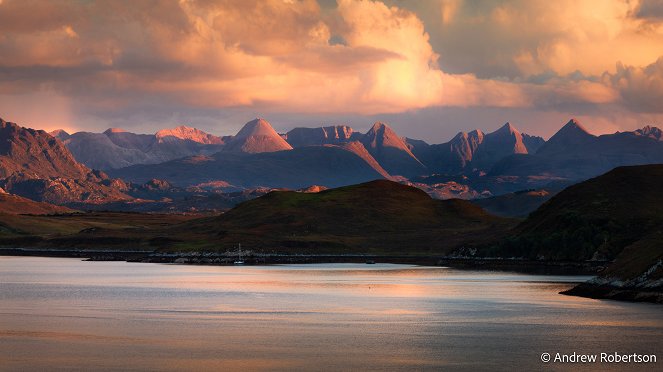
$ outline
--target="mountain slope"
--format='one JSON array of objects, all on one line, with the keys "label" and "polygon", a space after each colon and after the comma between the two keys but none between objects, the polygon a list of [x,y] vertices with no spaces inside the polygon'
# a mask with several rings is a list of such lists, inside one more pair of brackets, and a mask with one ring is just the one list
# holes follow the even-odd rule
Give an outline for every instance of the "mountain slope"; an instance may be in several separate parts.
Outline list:
[{"label": "mountain slope", "polygon": [[542,138],[520,133],[511,123],[507,123],[494,132],[486,134],[479,130],[475,130],[467,133],[463,132],[458,133],[453,139],[446,143],[427,146],[414,146],[413,152],[429,169],[439,173],[470,173],[474,169],[487,171],[500,160],[514,154],[527,154],[540,148],[545,142]]},{"label": "mountain slope", "polygon": [[557,193],[560,190],[554,189],[540,189],[538,190],[526,190],[485,198],[472,200],[473,203],[484,209],[488,212],[498,216],[509,217],[526,217]]},{"label": "mountain slope", "polygon": [[138,148],[133,148],[123,147],[113,142],[106,133],[76,132],[63,141],[64,143],[77,160],[94,169],[109,169],[120,168],[136,164],[142,164],[152,162],[149,155],[144,151]]},{"label": "mountain slope", "polygon": [[360,134],[354,132],[352,128],[344,125],[337,126],[333,126],[314,128],[295,128],[286,133],[286,141],[293,147],[297,147],[330,144],[338,144],[351,141],[353,134]]},{"label": "mountain slope", "polygon": [[38,215],[45,214],[66,213],[73,212],[73,210],[68,208],[47,203],[33,201],[29,199],[19,196],[0,192],[0,214],[31,214]]},{"label": "mountain slope", "polygon": [[68,135],[59,132],[55,132],[78,161],[91,168],[104,170],[120,168],[138,164],[154,164],[188,156],[218,152],[223,148],[223,139],[193,128],[181,126],[173,129],[163,129],[153,135],[132,133],[116,128],[111,128],[101,133],[79,132]]},{"label": "mountain slope", "polygon": [[476,130],[468,133],[460,132],[453,139],[446,143],[424,146],[420,143],[412,149],[417,156],[430,170],[440,173],[455,173],[460,172],[470,165],[473,159],[475,153],[483,141],[484,135],[482,131]]},{"label": "mountain slope", "polygon": [[363,145],[361,142],[355,141],[350,141],[352,142],[341,143],[337,145],[337,146],[353,153],[358,156],[379,174],[384,178],[388,179],[390,176],[388,172],[377,162]]},{"label": "mountain slope", "polygon": [[168,181],[177,186],[186,186],[215,181],[224,181],[235,186],[247,188],[267,187],[297,189],[315,185],[322,185],[328,187],[336,187],[383,178],[387,176],[374,164],[368,163],[361,155],[359,150],[347,149],[334,145],[302,147],[287,151],[265,152],[252,154],[228,152],[222,152],[209,156],[197,156],[151,165],[140,165],[109,171],[113,176],[139,183],[144,183],[154,178]]},{"label": "mountain slope", "polygon": [[229,152],[255,153],[272,152],[287,150],[291,150],[292,146],[285,141],[272,127],[265,119],[255,119],[245,124],[246,125],[231,139],[230,139],[224,149],[224,151]]},{"label": "mountain slope", "polygon": [[637,131],[632,132],[633,135],[645,137],[653,139],[659,141],[663,141],[663,131],[656,127],[646,126],[641,129],[635,130]]},{"label": "mountain slope", "polygon": [[[257,251],[261,250],[308,253],[334,252],[420,254],[443,254],[459,244],[468,245],[499,233],[511,222],[488,215],[484,211],[468,202],[457,200],[442,201],[431,199],[424,191],[383,179],[362,184],[327,190],[316,193],[303,193],[288,191],[276,191],[259,198],[243,203],[221,216],[192,221],[181,228],[191,234],[196,234],[214,249],[227,249],[239,242],[247,249]],[[205,237],[215,237],[213,242]]]},{"label": "mountain slope", "polygon": [[426,168],[416,157],[410,150],[405,141],[394,132],[390,127],[383,123],[378,122],[361,138],[361,142],[368,151],[386,171],[393,175],[412,176],[426,174]]},{"label": "mountain slope", "polygon": [[591,147],[595,146],[597,138],[591,134],[575,119],[571,119],[542,146],[537,150],[537,155],[544,156],[549,156],[562,155],[570,153],[577,153],[578,149],[585,147]]},{"label": "mountain slope", "polygon": [[179,126],[175,128],[159,130],[155,133],[156,139],[163,141],[171,141],[175,139],[186,140],[202,144],[211,144],[220,145],[224,144],[223,138],[209,134],[198,129],[185,126]]},{"label": "mountain slope", "polygon": [[[620,167],[593,179],[568,187],[546,202],[515,229],[512,237],[484,250],[482,254],[504,257],[525,257],[533,259],[582,261],[591,259],[602,260],[616,260],[601,278],[611,278],[606,283],[614,286],[620,280],[624,283],[636,277],[647,276],[651,268],[656,266],[663,255],[662,229],[663,221],[663,194],[660,189],[663,184],[663,165]],[[663,282],[656,283],[651,276],[642,280],[642,286],[657,287],[663,292]]]},{"label": "mountain slope", "polygon": [[87,168],[77,163],[68,150],[56,139],[43,131],[20,127],[14,123],[10,123],[0,119],[0,178],[5,178],[15,174],[24,174],[32,178],[62,177],[77,178],[85,178],[89,172]]},{"label": "mountain slope", "polygon": [[128,200],[132,198],[125,194],[126,186],[122,181],[109,179],[105,173],[91,170],[76,161],[72,155],[60,141],[45,132],[22,127],[12,123],[8,123],[0,119],[0,186],[10,193],[22,196],[37,201],[41,201],[59,204],[74,202],[96,203],[121,200]]},{"label": "mountain slope", "polygon": [[484,136],[482,141],[476,150],[472,160],[472,167],[483,169],[489,169],[497,160],[513,154],[527,154],[528,150],[523,141],[522,135],[514,126],[507,122],[507,123],[497,130]]},{"label": "mountain slope", "polygon": [[548,141],[533,155],[520,154],[504,158],[495,164],[488,174],[492,175],[561,177],[573,180],[583,180],[606,172],[619,166],[663,163],[663,143],[656,138],[657,128],[647,128],[633,132],[626,132],[597,136],[588,133],[577,120],[572,119]]}]

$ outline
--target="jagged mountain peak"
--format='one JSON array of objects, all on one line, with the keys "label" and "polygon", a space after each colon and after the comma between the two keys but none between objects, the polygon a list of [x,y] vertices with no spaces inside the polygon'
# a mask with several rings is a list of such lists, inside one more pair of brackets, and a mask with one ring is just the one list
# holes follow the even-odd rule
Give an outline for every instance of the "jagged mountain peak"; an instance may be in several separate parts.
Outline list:
[{"label": "jagged mountain peak", "polygon": [[575,119],[571,119],[556,133],[544,144],[538,149],[537,154],[546,155],[561,153],[566,153],[583,146],[587,146],[593,144],[597,138],[597,137],[591,134],[581,125],[579,121]]},{"label": "jagged mountain peak", "polygon": [[8,122],[1,118],[0,119],[0,127],[3,128],[7,127],[8,126],[16,126],[16,124],[11,122]]},{"label": "jagged mountain peak", "polygon": [[662,130],[657,127],[648,125],[646,125],[646,126],[633,132],[635,135],[652,138],[659,141],[663,141],[663,134]]},{"label": "jagged mountain peak", "polygon": [[70,137],[70,134],[66,131],[62,129],[57,129],[50,132],[49,133],[50,135],[63,141]]},{"label": "jagged mountain peak", "polygon": [[483,139],[484,135],[485,135],[484,132],[478,129],[475,129],[475,130],[468,132],[468,134],[469,136],[478,138]]},{"label": "jagged mountain peak", "polygon": [[363,137],[361,141],[373,157],[384,167],[386,171],[393,175],[404,175],[408,176],[422,173],[426,168],[411,151],[404,139],[400,137],[387,125],[381,122],[376,122],[368,132]]},{"label": "jagged mountain peak", "polygon": [[414,157],[404,139],[398,136],[387,124],[380,122],[376,122],[366,134],[365,134],[362,142],[369,150],[373,149],[377,149],[385,147],[398,148],[396,149],[403,150],[411,156]]},{"label": "jagged mountain peak", "polygon": [[498,135],[501,136],[520,137],[521,135],[520,131],[512,124],[510,122],[506,122],[505,124],[493,132],[486,134],[488,136]]},{"label": "jagged mountain peak", "polygon": [[377,122],[374,123],[370,130],[374,130],[375,131],[385,129],[391,129],[388,125],[382,122],[377,121]]},{"label": "jagged mountain peak", "polygon": [[514,125],[509,122],[506,122],[504,125],[497,130],[498,132],[501,131],[507,131],[512,133],[513,132],[518,132]]},{"label": "jagged mountain peak", "polygon": [[483,143],[485,147],[490,148],[488,152],[491,157],[498,156],[505,156],[510,153],[521,154],[528,154],[527,148],[524,143],[522,134],[509,122],[506,122],[502,127],[491,133],[485,135]]},{"label": "jagged mountain peak", "polygon": [[452,139],[449,143],[455,143],[459,141],[470,141],[475,142],[479,144],[483,142],[485,134],[480,130],[476,129],[469,132],[460,132],[455,136]]},{"label": "jagged mountain peak", "polygon": [[366,136],[373,137],[378,136],[394,138],[398,138],[402,142],[404,142],[402,138],[398,136],[394,130],[388,125],[382,122],[375,122],[366,134]]},{"label": "jagged mountain peak", "polygon": [[456,136],[454,136],[450,142],[453,143],[459,141],[463,141],[468,139],[468,133],[464,132],[460,131],[462,132],[457,133]]},{"label": "jagged mountain peak", "polygon": [[[350,141],[355,133],[353,129],[346,125],[338,125],[334,126],[329,126],[313,128],[308,128],[300,127],[294,128],[285,134],[285,138],[288,143],[294,147],[329,144],[335,144]],[[361,134],[357,133],[355,134],[361,136]]]},{"label": "jagged mountain peak", "polygon": [[590,133],[586,129],[579,121],[575,119],[571,119],[558,131],[550,138],[549,142],[553,142],[563,140],[578,138],[587,138],[591,137],[594,138],[595,136]]},{"label": "jagged mountain peak", "polygon": [[592,136],[589,132],[577,119],[573,118],[572,118],[554,135],[560,134],[573,133],[584,134]]},{"label": "jagged mountain peak", "polygon": [[168,137],[172,137],[184,140],[188,140],[203,144],[223,144],[223,140],[219,137],[210,134],[196,128],[181,125],[174,128],[158,130],[155,134],[156,138],[160,140]]}]

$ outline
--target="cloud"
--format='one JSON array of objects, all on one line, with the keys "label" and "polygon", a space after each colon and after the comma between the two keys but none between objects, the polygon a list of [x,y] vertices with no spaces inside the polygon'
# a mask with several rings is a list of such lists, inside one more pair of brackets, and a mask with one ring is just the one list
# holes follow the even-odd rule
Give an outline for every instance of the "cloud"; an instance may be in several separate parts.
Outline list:
[{"label": "cloud", "polygon": [[[277,0],[256,2],[232,1],[140,1],[135,4],[102,0],[84,4],[70,1],[40,6],[31,2],[9,1],[0,26],[6,35],[0,39],[0,53],[12,56],[0,62],[0,77],[4,82],[3,93],[22,93],[31,89],[50,89],[85,104],[85,110],[113,110],[126,105],[142,106],[159,97],[167,107],[177,102],[200,107],[257,107],[275,111],[378,113],[403,111],[436,105],[467,105],[486,104],[500,106],[524,103],[517,87],[498,82],[482,82],[471,74],[449,75],[440,70],[423,23],[414,13],[375,1],[360,2],[340,0],[337,7],[325,13],[315,1],[286,2]],[[329,42],[335,37],[343,43]]]},{"label": "cloud", "polygon": [[641,18],[648,20],[659,21],[663,20],[663,2],[656,0],[640,0],[640,2],[636,8],[635,12],[635,16]]},{"label": "cloud", "polygon": [[621,63],[617,63],[617,72],[613,74],[605,73],[605,78],[618,90],[626,105],[631,109],[636,112],[663,113],[663,55],[655,62],[645,67],[627,66]]},{"label": "cloud", "polygon": [[511,79],[551,72],[562,76],[578,71],[588,75],[600,75],[606,71],[613,72],[617,61],[630,65],[643,66],[655,60],[663,49],[663,27],[642,17],[656,17],[661,1],[631,0],[558,0],[554,1],[532,0],[504,0],[498,1],[442,0],[419,2],[387,0],[416,12],[426,24],[433,48],[441,55],[440,65],[447,73],[472,73],[481,78],[507,78]]},{"label": "cloud", "polygon": [[[636,92],[659,87],[655,76],[645,66],[658,58],[663,46],[660,27],[653,20],[656,10],[644,2],[562,0],[553,2],[516,0],[484,1],[441,0],[420,2],[400,1],[280,1],[144,0],[125,3],[111,0],[46,2],[34,0],[4,0],[0,13],[0,74],[0,110],[29,113],[32,93],[42,109],[68,113],[66,117],[90,123],[117,119],[119,115],[145,121],[192,116],[217,115],[223,110],[261,115],[394,115],[434,107],[488,107],[554,110],[624,103],[632,110],[652,110],[651,98]],[[622,61],[621,70],[615,68],[616,61]]]}]

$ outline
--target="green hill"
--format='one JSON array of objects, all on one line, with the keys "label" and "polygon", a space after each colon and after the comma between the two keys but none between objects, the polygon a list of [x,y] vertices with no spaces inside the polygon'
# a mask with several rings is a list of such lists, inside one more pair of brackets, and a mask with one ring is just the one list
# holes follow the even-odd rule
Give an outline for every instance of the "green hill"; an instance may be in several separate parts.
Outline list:
[{"label": "green hill", "polygon": [[569,187],[556,195],[535,211],[515,229],[513,236],[484,252],[490,255],[523,257],[556,260],[585,260],[593,258],[614,259],[624,248],[663,226],[663,165],[648,165],[644,166],[619,167],[603,175]]},{"label": "green hill", "polygon": [[461,200],[435,200],[419,189],[384,180],[371,182],[313,193],[304,193],[289,191],[274,191],[264,196],[241,204],[220,216],[191,221],[182,228],[183,233],[197,235],[201,246],[195,248],[225,250],[239,243],[250,250],[271,252],[302,253],[444,254],[461,245],[470,246],[502,234],[513,224],[511,220],[494,217],[471,203]]},{"label": "green hill", "polygon": [[74,210],[61,206],[59,206],[43,202],[38,202],[16,195],[14,195],[0,192],[0,214],[33,214],[37,215],[44,214],[50,214],[74,212]]},{"label": "green hill", "polygon": [[624,299],[663,302],[663,164],[641,166],[619,167],[603,175],[565,189],[540,207],[515,229],[511,236],[501,242],[479,251],[482,255],[504,257],[524,257],[542,260],[615,260],[598,277],[567,292],[590,297]]},{"label": "green hill", "polygon": [[535,210],[557,193],[560,189],[551,188],[546,189],[532,190],[526,190],[504,194],[487,198],[471,200],[472,202],[490,213],[498,216],[511,217],[527,217],[531,212]]}]

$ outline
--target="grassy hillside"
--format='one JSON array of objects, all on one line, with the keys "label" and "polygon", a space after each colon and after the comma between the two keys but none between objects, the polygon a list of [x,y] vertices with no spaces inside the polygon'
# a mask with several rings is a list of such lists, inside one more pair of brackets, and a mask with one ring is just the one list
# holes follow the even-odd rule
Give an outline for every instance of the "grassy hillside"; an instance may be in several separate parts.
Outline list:
[{"label": "grassy hillside", "polygon": [[0,193],[0,214],[49,214],[74,212],[74,210],[61,206],[59,206],[43,202],[36,202],[26,198],[16,195]]},{"label": "grassy hillside", "polygon": [[535,210],[557,193],[560,190],[554,189],[541,189],[537,190],[527,190],[504,194],[487,198],[471,200],[473,203],[483,208],[488,212],[498,216],[511,217],[527,217],[531,212]]},{"label": "grassy hillside", "polygon": [[301,253],[357,253],[442,254],[462,245],[471,246],[502,234],[513,224],[512,220],[491,216],[475,205],[461,200],[436,201],[419,189],[384,180],[380,180],[314,193],[302,193],[287,191],[275,191],[257,199],[245,202],[221,216],[192,221],[185,225],[183,229],[188,234],[198,235],[202,246],[207,249],[226,249],[238,243],[249,249],[260,251],[294,252]]},{"label": "grassy hillside", "polygon": [[0,215],[0,246],[28,246],[72,248],[162,249],[178,251],[233,251],[239,242],[246,250],[268,253],[323,254],[357,254],[442,255],[460,247],[473,247],[501,237],[516,224],[514,220],[494,217],[471,203],[461,200],[435,200],[419,189],[390,181],[379,180],[366,183],[313,193],[277,191],[243,203],[221,215],[211,217],[125,213],[89,213],[72,215],[36,216]]},{"label": "grassy hillside", "polygon": [[24,215],[0,214],[0,247],[33,247],[71,249],[104,249],[108,248],[127,249],[147,249],[152,250],[163,244],[163,240],[153,240],[161,231],[166,230],[175,225],[197,217],[188,215],[132,213],[95,212],[91,213],[70,213],[51,215]]},{"label": "grassy hillside", "polygon": [[617,168],[603,175],[567,188],[546,202],[517,227],[513,236],[483,252],[489,255],[553,259],[584,260],[594,258],[614,259],[624,248],[638,241],[663,225],[663,165],[649,165]]}]

